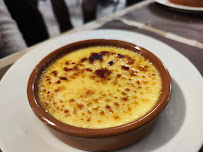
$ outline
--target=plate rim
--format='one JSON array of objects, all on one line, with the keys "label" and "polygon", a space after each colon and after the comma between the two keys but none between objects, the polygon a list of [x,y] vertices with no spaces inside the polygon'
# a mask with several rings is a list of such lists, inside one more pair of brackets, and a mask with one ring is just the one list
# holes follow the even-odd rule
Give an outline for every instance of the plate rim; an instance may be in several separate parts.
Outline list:
[{"label": "plate rim", "polygon": [[[103,30],[104,29],[98,29],[100,30],[88,31],[82,33],[100,31],[107,31],[107,32],[109,31],[118,32],[118,31],[122,33],[123,32],[133,33],[134,35],[134,33],[140,35],[142,35],[151,39],[153,39],[159,42],[160,43],[162,43],[168,47],[169,47],[174,50],[175,53],[177,53],[183,57],[194,67],[196,71],[202,79],[202,77],[200,73],[196,67],[195,67],[193,63],[190,62],[188,58],[187,58],[179,52],[173,48],[169,45],[157,39],[144,34],[142,34],[135,32],[128,31],[122,30],[115,30],[109,29],[111,30],[107,29]],[[6,73],[0,82],[0,87],[2,83],[3,80],[4,82],[4,79],[12,69],[12,68],[16,68],[13,66],[15,66],[17,62],[18,65],[18,61],[19,63],[22,59],[22,58],[26,58],[27,56],[31,56],[28,54],[32,54],[32,51],[33,53],[35,49],[40,49],[41,46],[39,46],[33,49],[22,57],[13,65],[12,66]],[[79,33],[76,33],[68,35],[69,38],[70,36],[71,35],[76,35]],[[53,51],[53,50],[48,53],[48,54]],[[1,147],[3,147],[2,144]],[[127,39],[126,41],[128,42]],[[44,44],[45,45],[48,43]],[[45,56],[41,57],[42,58]]]}]

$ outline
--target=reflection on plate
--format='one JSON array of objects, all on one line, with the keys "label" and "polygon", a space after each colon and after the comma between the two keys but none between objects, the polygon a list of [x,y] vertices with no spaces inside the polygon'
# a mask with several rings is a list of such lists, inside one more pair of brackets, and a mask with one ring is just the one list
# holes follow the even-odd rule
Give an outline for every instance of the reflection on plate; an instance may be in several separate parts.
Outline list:
[{"label": "reflection on plate", "polygon": [[73,148],[63,143],[54,137],[34,114],[29,105],[26,92],[28,79],[33,69],[41,59],[42,59],[51,52],[64,45],[74,42],[82,40],[100,38],[121,40],[133,43],[145,48],[159,57],[168,69],[172,78],[172,93],[170,101],[166,108],[162,113],[154,129],[141,141],[129,147],[119,150],[121,152],[132,152],[137,151],[141,152],[150,151],[154,151],[158,152],[165,151],[198,151],[203,142],[203,125],[202,118],[203,112],[202,110],[203,104],[202,100],[203,96],[202,92],[203,88],[203,80],[201,75],[191,62],[179,53],[167,45],[159,41],[144,35],[130,32],[115,30],[98,30],[94,31],[74,34],[60,37],[46,42],[29,52],[14,64],[5,75],[1,81],[0,86],[0,94],[1,98],[0,103],[0,118],[1,122],[0,127],[0,146],[4,152],[47,152],[62,152],[66,151],[73,152],[79,152],[80,150]]},{"label": "reflection on plate", "polygon": [[192,12],[190,11],[197,12],[203,12],[203,8],[201,7],[191,7],[187,6],[179,5],[172,3],[168,0],[155,0],[157,3],[167,6],[171,8],[178,9],[184,11],[188,11]]}]

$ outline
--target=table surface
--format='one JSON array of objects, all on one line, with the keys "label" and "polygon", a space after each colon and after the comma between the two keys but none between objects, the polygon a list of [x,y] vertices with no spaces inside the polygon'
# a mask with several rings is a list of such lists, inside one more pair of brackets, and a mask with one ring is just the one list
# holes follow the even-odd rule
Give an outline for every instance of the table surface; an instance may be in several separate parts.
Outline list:
[{"label": "table surface", "polygon": [[[122,10],[108,16],[89,23],[84,25],[80,27],[64,33],[56,37],[40,43],[19,52],[11,55],[0,60],[0,80],[9,68],[13,64],[21,57],[28,52],[37,46],[42,45],[46,42],[59,37],[73,33],[90,30],[99,29],[118,29],[131,31],[141,33],[155,38],[160,40],[174,48],[188,58],[196,67],[203,76],[203,21],[202,14],[194,14],[190,12],[185,13],[178,10],[173,10],[171,9],[156,3],[152,0],[147,0],[142,2]],[[199,151],[203,152],[203,148]]]}]

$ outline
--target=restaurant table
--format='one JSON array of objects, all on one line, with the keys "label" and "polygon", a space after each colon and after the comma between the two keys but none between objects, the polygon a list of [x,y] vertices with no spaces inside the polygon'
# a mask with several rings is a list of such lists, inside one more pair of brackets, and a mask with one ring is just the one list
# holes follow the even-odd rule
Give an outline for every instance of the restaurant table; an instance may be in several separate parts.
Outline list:
[{"label": "restaurant table", "polygon": [[[194,13],[182,12],[179,10],[175,10],[154,2],[153,0],[147,0],[129,7],[108,16],[89,23],[82,26],[66,32],[58,36],[50,39],[52,40],[62,36],[74,33],[85,31],[89,31],[99,29],[116,29],[129,31],[144,34],[161,41],[167,44],[175,49],[190,60],[203,76],[203,17],[203,13]],[[31,50],[51,40],[47,40],[38,44],[4,58],[0,59],[0,80],[4,75],[9,68],[19,59],[25,54]],[[203,148],[201,148],[200,152],[203,152]]]}]

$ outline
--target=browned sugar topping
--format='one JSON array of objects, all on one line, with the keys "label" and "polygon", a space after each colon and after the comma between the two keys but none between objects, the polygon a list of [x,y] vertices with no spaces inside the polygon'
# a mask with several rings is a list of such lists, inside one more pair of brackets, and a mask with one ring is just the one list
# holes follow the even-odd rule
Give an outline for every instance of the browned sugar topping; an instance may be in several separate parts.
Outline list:
[{"label": "browned sugar topping", "polygon": [[[113,119],[117,121],[122,119],[122,115],[129,115],[133,109],[132,107],[136,107],[140,103],[136,100],[146,93],[140,91],[143,87],[143,84],[149,84],[156,85],[154,81],[157,73],[148,66],[133,58],[126,54],[119,53],[115,52],[103,51],[98,52],[93,52],[88,55],[90,56],[84,56],[76,61],[67,59],[61,63],[60,62],[61,70],[54,69],[47,72],[49,72],[45,77],[45,81],[42,86],[41,84],[42,92],[45,92],[42,97],[44,101],[44,107],[49,110],[50,114],[59,113],[56,111],[62,111],[65,117],[73,119],[72,117],[78,118],[82,121],[86,123],[101,123],[104,121],[104,117],[111,115]],[[114,87],[106,88],[106,91],[92,88],[91,85],[83,88],[74,90],[72,82],[74,82],[78,79],[80,79],[80,83],[76,87],[83,85],[87,85],[87,79],[89,79],[93,82],[99,86],[102,86],[111,84],[111,86],[115,86],[116,90],[114,90]],[[52,90],[53,83],[59,86]],[[62,98],[58,100],[57,93],[61,94]],[[141,100],[144,102],[149,102],[149,100],[145,98]],[[143,80],[147,77],[145,76],[150,77],[151,81],[149,79]],[[149,90],[151,90],[151,87],[144,87]],[[63,91],[67,91],[67,93],[63,95]],[[96,115],[100,116],[97,118],[93,117]],[[97,65],[97,69],[96,67],[92,65]],[[48,86],[47,89],[44,85]],[[72,96],[73,93],[76,96]]]}]

